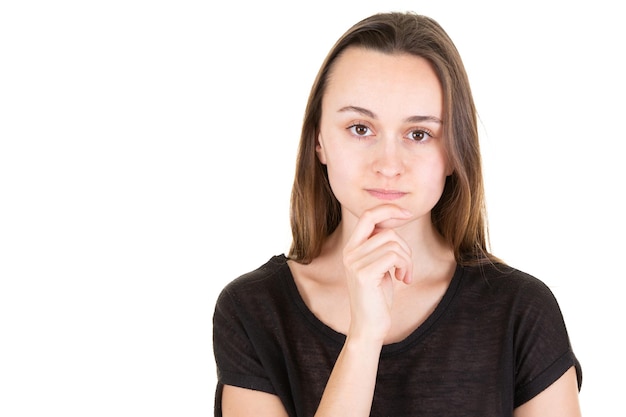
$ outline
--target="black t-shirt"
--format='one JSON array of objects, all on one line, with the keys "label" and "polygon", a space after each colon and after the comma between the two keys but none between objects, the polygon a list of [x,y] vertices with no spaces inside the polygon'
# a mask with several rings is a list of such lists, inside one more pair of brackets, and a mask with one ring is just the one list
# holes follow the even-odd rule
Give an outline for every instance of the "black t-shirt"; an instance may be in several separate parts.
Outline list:
[{"label": "black t-shirt", "polygon": [[[485,265],[473,267],[458,266],[447,290],[432,314],[415,331],[402,341],[383,346],[380,358],[371,416],[511,416],[514,408],[530,400],[554,382],[572,366],[576,367],[580,389],[582,379],[581,368],[571,348],[561,311],[551,291],[540,280],[513,268],[502,265]],[[290,416],[314,416],[334,364],[345,341],[345,336],[322,323],[306,306],[298,291],[284,255],[272,258],[258,269],[236,279],[226,286],[220,295],[215,308],[213,334],[218,377],[215,401],[215,416],[221,416],[221,393],[224,384],[262,391],[278,395]]]}]

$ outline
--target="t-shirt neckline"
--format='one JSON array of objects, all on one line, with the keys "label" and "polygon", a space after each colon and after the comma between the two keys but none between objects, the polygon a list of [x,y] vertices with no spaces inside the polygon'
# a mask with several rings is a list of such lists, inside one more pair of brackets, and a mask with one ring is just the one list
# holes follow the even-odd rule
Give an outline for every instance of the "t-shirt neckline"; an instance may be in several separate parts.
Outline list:
[{"label": "t-shirt neckline", "polygon": [[[412,332],[407,337],[400,341],[384,345],[381,352],[381,356],[397,353],[406,349],[422,338],[430,331],[434,328],[436,323],[446,312],[450,304],[454,299],[461,282],[464,269],[461,265],[457,264],[452,278],[444,294],[431,314]],[[288,265],[286,256],[284,254],[276,256],[283,264],[282,268],[284,280],[290,297],[306,320],[319,332],[326,337],[331,339],[335,343],[342,347],[345,342],[346,335],[335,330],[319,319],[307,306],[298,289],[291,271]]]}]

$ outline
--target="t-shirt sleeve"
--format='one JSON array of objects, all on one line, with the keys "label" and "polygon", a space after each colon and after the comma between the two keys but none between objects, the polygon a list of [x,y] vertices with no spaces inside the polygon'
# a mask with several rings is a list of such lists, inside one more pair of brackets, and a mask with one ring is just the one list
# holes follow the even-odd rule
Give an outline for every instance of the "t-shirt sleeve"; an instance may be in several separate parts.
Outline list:
[{"label": "t-shirt sleeve", "polygon": [[521,292],[520,301],[516,307],[517,313],[514,345],[515,349],[516,370],[515,383],[515,396],[514,403],[515,407],[523,404],[536,396],[557,380],[572,366],[576,368],[579,390],[582,382],[582,374],[580,365],[572,350],[562,313],[552,292],[543,282],[532,278],[523,287]]},{"label": "t-shirt sleeve", "polygon": [[229,292],[228,286],[220,295],[216,303],[213,320],[213,347],[217,370],[218,384],[229,385],[271,393],[275,395],[275,391],[264,369],[252,342],[247,328],[252,320],[247,320],[235,296]]}]

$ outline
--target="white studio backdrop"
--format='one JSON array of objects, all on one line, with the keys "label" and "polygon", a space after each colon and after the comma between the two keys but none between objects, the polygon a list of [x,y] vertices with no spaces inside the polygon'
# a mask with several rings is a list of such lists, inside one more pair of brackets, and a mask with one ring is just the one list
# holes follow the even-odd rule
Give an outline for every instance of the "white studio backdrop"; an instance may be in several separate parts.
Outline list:
[{"label": "white studio backdrop", "polygon": [[215,373],[212,351],[211,321],[215,299],[223,285],[289,248],[289,197],[299,131],[307,95],[321,61],[338,36],[356,21],[378,11],[411,10],[436,18],[452,36],[464,59],[478,107],[493,251],[511,264],[544,280],[556,293],[585,376],[581,398],[584,415],[612,415],[621,408],[623,364],[620,332],[625,311],[622,301],[624,236],[624,169],[621,160],[625,87],[622,42],[626,35],[617,6],[609,1],[508,3],[492,1],[319,1],[300,5],[292,2],[120,1],[96,2],[4,1],[0,6],[0,416],[56,416],[204,416],[212,414]]}]

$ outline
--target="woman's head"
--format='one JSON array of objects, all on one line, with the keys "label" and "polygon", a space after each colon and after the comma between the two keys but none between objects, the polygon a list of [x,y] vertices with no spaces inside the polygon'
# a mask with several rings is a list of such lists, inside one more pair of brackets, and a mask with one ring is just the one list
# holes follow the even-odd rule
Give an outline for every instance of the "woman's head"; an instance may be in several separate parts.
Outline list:
[{"label": "woman's head", "polygon": [[292,192],[291,211],[293,241],[289,256],[293,259],[305,263],[317,256],[326,237],[335,230],[341,220],[341,207],[330,187],[325,166],[317,159],[316,150],[322,113],[322,102],[333,66],[339,56],[349,47],[360,47],[388,54],[409,54],[427,59],[431,64],[441,84],[443,95],[443,141],[453,173],[447,179],[441,198],[432,211],[432,221],[435,227],[454,249],[458,262],[470,263],[487,259],[484,211],[484,198],[478,137],[476,113],[467,76],[458,51],[443,29],[431,18],[409,13],[388,13],[374,15],[361,21],[348,30],[336,43],[325,60],[313,85],[306,109],[297,161],[296,174]]}]

